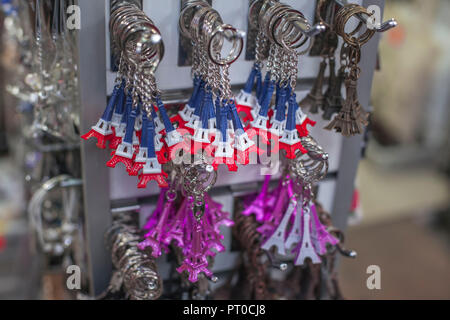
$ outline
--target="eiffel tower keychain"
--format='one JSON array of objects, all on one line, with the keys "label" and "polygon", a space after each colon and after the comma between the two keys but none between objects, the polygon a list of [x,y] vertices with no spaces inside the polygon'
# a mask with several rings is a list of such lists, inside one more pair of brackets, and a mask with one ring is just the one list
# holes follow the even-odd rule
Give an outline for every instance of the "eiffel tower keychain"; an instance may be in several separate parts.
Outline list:
[{"label": "eiffel tower keychain", "polygon": [[[332,20],[332,8],[325,2],[328,0],[319,0],[316,9],[316,19],[322,23],[327,28],[325,32],[317,35],[314,39],[314,43],[311,52],[314,50],[322,59],[319,68],[318,74],[309,93],[299,102],[299,106],[304,110],[308,109],[312,113],[318,113],[318,111],[323,109],[326,102],[323,92],[325,73],[327,66],[327,59],[332,53],[332,48],[334,44],[331,41],[330,35],[332,31],[328,22]],[[322,19],[322,15],[325,11],[326,17]]]},{"label": "eiffel tower keychain", "polygon": [[[328,28],[321,39],[323,42],[320,53],[324,60],[328,62],[329,70],[328,86],[323,96],[323,102],[322,106],[323,111],[322,118],[326,120],[331,120],[331,116],[335,113],[339,112],[342,107],[343,100],[341,92],[342,85],[345,72],[345,66],[341,66],[336,76],[336,66],[335,53],[338,46],[338,36],[335,31],[334,27],[335,11],[335,4],[333,0],[320,0],[317,6],[316,15],[318,19],[322,23]],[[325,18],[321,14],[325,12]]]},{"label": "eiffel tower keychain", "polygon": [[310,92],[308,93],[306,97],[299,102],[299,106],[303,109],[308,109],[312,113],[318,113],[319,109],[323,109],[325,98],[324,100],[323,88],[325,73],[327,66],[327,62],[324,56],[319,66],[319,71],[315,81]]},{"label": "eiffel tower keychain", "polygon": [[[345,75],[345,65],[340,67],[336,75],[336,62],[333,50],[333,54],[329,56],[329,76],[328,87],[324,95],[324,101],[322,118],[326,120],[331,120],[332,115],[339,112],[342,109],[343,99],[341,91]],[[337,44],[337,35],[333,33],[329,35],[335,39],[336,39],[336,46]]]},{"label": "eiffel tower keychain", "polygon": [[[260,99],[262,92],[262,74],[263,64],[269,49],[269,42],[263,31],[259,27],[258,19],[259,17],[259,12],[255,9],[257,5],[262,5],[255,0],[251,5],[249,11],[248,23],[258,29],[257,36],[255,41],[256,47],[255,49],[256,59],[252,69],[245,85],[236,98],[236,104],[238,113],[244,113],[245,115],[242,120],[245,124],[254,120],[253,114],[256,114],[258,110],[258,100]],[[253,89],[255,89],[255,94],[252,94]]]},{"label": "eiffel tower keychain", "polygon": [[361,21],[351,33],[345,32],[345,27],[350,18],[359,14],[371,15],[364,7],[353,4],[349,4],[342,7],[336,15],[335,24],[336,33],[342,37],[344,41],[341,50],[341,66],[345,66],[345,76],[346,98],[341,110],[329,124],[325,128],[329,130],[334,130],[340,133],[344,136],[351,136],[363,133],[363,127],[368,125],[368,114],[363,108],[358,100],[357,87],[357,81],[360,75],[361,71],[359,64],[361,56],[361,46],[371,39],[375,32],[375,30],[368,29],[357,37],[355,36],[359,31],[363,24]]}]

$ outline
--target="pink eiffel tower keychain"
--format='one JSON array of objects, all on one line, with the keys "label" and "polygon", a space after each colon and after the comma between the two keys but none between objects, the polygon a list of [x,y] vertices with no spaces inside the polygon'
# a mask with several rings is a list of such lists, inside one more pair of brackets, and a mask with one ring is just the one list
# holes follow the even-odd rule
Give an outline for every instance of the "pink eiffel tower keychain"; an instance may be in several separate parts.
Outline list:
[{"label": "pink eiffel tower keychain", "polygon": [[202,208],[196,208],[192,211],[194,220],[193,224],[192,239],[192,243],[190,249],[187,254],[185,259],[182,264],[177,270],[180,273],[187,271],[189,275],[189,281],[194,283],[198,281],[198,275],[203,272],[208,278],[212,277],[212,272],[208,268],[207,252],[208,246],[204,238],[204,220],[204,212],[205,208],[203,203]]},{"label": "pink eiffel tower keychain", "polygon": [[163,252],[167,252],[171,246],[180,248],[184,256],[183,262],[177,270],[181,273],[187,272],[190,282],[197,282],[199,274],[203,273],[206,277],[211,278],[212,274],[208,267],[210,259],[214,258],[216,254],[226,249],[222,243],[223,237],[220,232],[220,226],[224,225],[229,227],[234,224],[227,213],[222,210],[222,206],[214,201],[207,193],[215,183],[218,173],[204,165],[187,165],[173,166],[171,177],[168,189],[162,189],[156,208],[144,227],[146,233],[143,241],[137,246],[143,250],[150,250],[153,257],[159,257]]}]

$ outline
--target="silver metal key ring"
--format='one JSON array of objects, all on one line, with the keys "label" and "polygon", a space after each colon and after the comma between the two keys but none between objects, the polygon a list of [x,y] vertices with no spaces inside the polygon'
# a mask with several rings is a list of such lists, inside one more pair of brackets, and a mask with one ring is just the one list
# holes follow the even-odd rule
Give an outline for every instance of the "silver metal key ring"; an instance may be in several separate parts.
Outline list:
[{"label": "silver metal key ring", "polygon": [[271,20],[270,31],[274,41],[279,45],[286,49],[286,50],[293,49],[296,44],[300,42],[300,40],[305,39],[300,43],[305,43],[307,37],[294,26],[291,22],[295,20],[306,21],[303,15],[300,11],[290,8],[284,11],[275,19]]},{"label": "silver metal key ring", "polygon": [[263,24],[261,26],[263,29],[266,35],[272,42],[276,42],[273,36],[273,26],[274,22],[283,17],[285,12],[286,12],[293,9],[289,6],[284,4],[278,3],[267,9],[262,20]]},{"label": "silver metal key ring", "polygon": [[[224,24],[218,12],[214,10],[209,12],[204,16],[202,28],[202,36],[201,34],[203,44],[205,45],[205,50],[207,50],[206,45],[207,44],[209,44],[213,31],[215,25],[220,25]],[[223,44],[223,38],[220,38],[220,41],[215,41],[215,45],[216,45],[218,50]]]},{"label": "silver metal key ring", "polygon": [[311,37],[301,36],[303,34],[299,32],[297,35],[300,36],[292,42],[287,42],[285,38],[282,33],[284,25],[291,23],[293,21],[305,21],[307,20],[299,16],[294,12],[286,14],[283,18],[279,20],[279,27],[274,30],[275,33],[274,36],[278,45],[289,51],[293,51],[297,50],[302,47],[308,42],[308,44],[305,49],[297,53],[297,55],[302,55],[308,53],[313,43],[312,39]]},{"label": "silver metal key ring", "polygon": [[127,6],[122,6],[116,11],[112,13],[112,17],[110,23],[110,28],[113,35],[113,40],[118,48],[122,53],[122,58],[136,69],[148,69],[154,72],[162,59],[164,55],[164,45],[161,38],[161,34],[150,18],[149,18],[139,9],[131,4]]},{"label": "silver metal key ring", "polygon": [[[216,28],[213,32],[208,45],[208,51],[209,59],[218,65],[223,66],[230,65],[236,61],[242,53],[243,47],[244,42],[242,33],[238,32],[238,30],[232,26],[227,24],[225,24]],[[226,39],[231,39],[233,45],[229,53],[226,58],[220,58],[220,54],[215,47],[218,43],[215,43],[217,36],[223,37]],[[228,32],[232,32],[232,37],[224,34]]]},{"label": "silver metal key ring", "polygon": [[[159,31],[153,25],[149,24],[144,24],[140,27],[143,28],[135,31],[139,34],[139,36],[131,34],[125,39],[125,45],[124,56],[128,61],[133,63],[138,66],[142,69],[152,69],[154,72],[164,56],[164,45],[162,41],[155,45],[148,39],[155,35],[160,35]],[[130,48],[135,48],[134,44],[135,44],[136,39],[140,39],[136,43],[137,46],[140,46],[140,49],[131,51]]]},{"label": "silver metal key ring", "polygon": [[186,1],[185,7],[182,10],[180,14],[179,23],[179,28],[182,35],[188,38],[191,38],[191,32],[190,28],[192,19],[195,14],[196,10],[203,7],[210,7],[208,3],[203,1]]}]

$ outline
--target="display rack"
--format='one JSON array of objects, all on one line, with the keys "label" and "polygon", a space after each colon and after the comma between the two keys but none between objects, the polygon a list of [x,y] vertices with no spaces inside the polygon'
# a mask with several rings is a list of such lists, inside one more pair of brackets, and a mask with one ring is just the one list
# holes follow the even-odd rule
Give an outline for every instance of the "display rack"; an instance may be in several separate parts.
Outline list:
[{"label": "display rack", "polygon": [[[159,191],[154,185],[144,190],[137,190],[135,179],[124,174],[121,169],[110,169],[105,166],[110,153],[96,149],[95,142],[82,143],[82,170],[84,185],[84,202],[85,226],[91,295],[99,295],[108,285],[111,274],[111,266],[110,255],[105,245],[104,235],[111,224],[111,210],[120,211],[124,207],[138,208],[144,199],[149,200]],[[109,36],[108,24],[110,5],[109,1],[78,0],[81,10],[81,29],[79,33],[79,64],[81,99],[81,130],[86,133],[96,121],[105,107],[107,95],[111,90],[114,76],[110,69]],[[318,198],[332,214],[334,226],[345,231],[354,188],[354,182],[364,143],[364,135],[345,138],[330,131],[322,130],[326,123],[317,116],[311,117],[319,122],[310,133],[330,155],[330,175],[319,186]],[[143,0],[143,9],[161,29],[166,48],[166,54],[159,68],[156,76],[164,93],[169,95],[172,102],[187,102],[191,82],[190,67],[178,67],[179,36],[177,23],[181,0],[160,1],[154,0]],[[220,174],[216,192],[221,196],[225,206],[231,210],[233,198],[244,185],[246,190],[257,190],[257,182],[263,180],[256,165],[238,169],[246,171],[246,175],[232,174]],[[362,48],[361,68],[362,72],[358,85],[360,103],[368,110],[373,76],[375,71],[380,34],[376,33],[369,43]],[[236,0],[213,1],[213,7],[219,11],[225,21],[243,30],[247,31],[247,21],[248,1]],[[299,64],[301,81],[296,89],[299,99],[308,92],[317,73],[320,58],[305,56],[300,58]],[[231,77],[233,86],[242,86],[253,62],[245,60],[245,53],[231,68]],[[303,12],[308,19],[313,20],[315,1],[297,0],[289,0],[284,2]],[[383,10],[384,0],[350,1],[364,6],[377,5]],[[216,264],[226,260],[226,253]],[[223,196],[224,192],[230,196]]]}]

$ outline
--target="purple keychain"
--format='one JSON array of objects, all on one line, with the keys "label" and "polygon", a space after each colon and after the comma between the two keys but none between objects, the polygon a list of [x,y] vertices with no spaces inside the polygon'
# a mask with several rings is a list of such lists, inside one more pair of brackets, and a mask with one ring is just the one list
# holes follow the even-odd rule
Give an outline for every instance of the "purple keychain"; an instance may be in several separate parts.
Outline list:
[{"label": "purple keychain", "polygon": [[187,239],[185,239],[185,231],[187,215],[187,208],[192,205],[193,200],[192,197],[187,197],[182,200],[181,204],[176,213],[174,217],[170,222],[167,227],[167,231],[164,236],[163,241],[166,245],[171,245],[172,241],[176,241],[176,245],[179,247],[184,247]]},{"label": "purple keychain", "polygon": [[[202,179],[194,165],[178,175],[174,172],[169,189],[162,189],[158,201],[156,208],[144,227],[147,232],[138,247],[143,250],[149,247],[152,256],[159,257],[163,251],[167,252],[171,244],[180,248],[185,257],[181,266],[177,270],[181,273],[187,270],[190,282],[197,282],[199,273],[203,273],[211,279],[212,273],[208,268],[209,263],[207,257],[215,257],[216,253],[226,250],[222,243],[223,237],[220,233],[220,226],[231,227],[234,223],[227,212],[222,211],[222,205],[214,201],[206,192],[211,188],[215,181],[217,174],[213,170],[207,174],[215,177],[211,180],[207,177]],[[184,196],[177,202],[178,195]],[[182,181],[190,178],[190,182]]]},{"label": "purple keychain", "polygon": [[[288,173],[280,181],[279,186],[270,192],[268,188],[270,177],[266,177],[263,185],[260,194],[247,203],[242,215],[248,215],[255,214],[256,220],[262,224],[257,230],[261,235],[261,248],[267,251],[275,250],[279,255],[288,256],[292,253],[296,254],[294,261],[294,265],[303,265],[306,259],[310,259],[313,264],[321,263],[321,257],[327,253],[327,245],[336,246],[339,241],[328,232],[320,220],[313,202],[312,184],[323,178],[328,169],[328,157],[311,137],[304,137],[301,141],[309,151],[306,155],[298,153],[295,159],[289,160],[286,168]],[[276,200],[273,206],[266,204],[271,201],[270,197]]]},{"label": "purple keychain", "polygon": [[212,277],[212,272],[208,268],[208,262],[206,257],[206,253],[207,247],[205,242],[202,238],[203,235],[202,220],[200,217],[199,219],[195,218],[196,220],[194,223],[192,241],[192,245],[183,263],[177,270],[180,273],[187,271],[189,274],[189,281],[193,283],[197,282],[199,273],[203,272],[208,278]]},{"label": "purple keychain", "polygon": [[150,228],[149,232],[144,236],[145,240],[138,245],[141,250],[145,249],[147,247],[151,247],[152,250],[151,255],[156,258],[160,256],[162,252],[162,248],[164,247],[163,239],[166,231],[169,218],[173,214],[174,208],[174,202],[177,196],[176,192],[169,190],[165,194],[167,201],[162,210],[157,223],[153,228]]},{"label": "purple keychain", "polygon": [[[327,250],[327,244],[334,246],[338,243],[338,239],[332,236],[321,223],[317,214],[315,207],[312,203],[309,195],[310,191],[306,191],[300,196],[294,194],[291,187],[292,181],[288,181],[287,186],[283,186],[278,199],[276,208],[271,219],[266,221],[258,230],[262,235],[263,239],[265,239],[262,243],[262,249],[269,251],[274,247],[279,255],[288,255],[292,252],[297,254],[294,260],[294,265],[303,265],[308,257],[314,263],[321,263],[320,255],[326,254]],[[287,197],[289,205],[286,210],[280,215],[278,209]]]},{"label": "purple keychain", "polygon": [[206,206],[207,210],[211,213],[210,217],[211,217],[212,224],[216,233],[220,233],[220,229],[219,231],[220,226],[231,227],[234,225],[234,221],[228,216],[231,215],[227,212],[222,211],[222,205],[216,202],[214,202],[212,198],[207,194],[205,194],[205,198]]},{"label": "purple keychain", "polygon": [[312,215],[312,230],[311,235],[313,242],[316,246],[315,249],[320,255],[324,255],[327,251],[326,245],[328,243],[333,246],[337,245],[339,242],[339,240],[330,234],[326,229],[326,228],[320,221],[315,205],[314,204],[310,207]]},{"label": "purple keychain", "polygon": [[185,259],[183,263],[177,270],[180,274],[186,270],[189,274],[189,281],[193,282],[197,282],[199,273],[204,273],[208,278],[212,278],[212,273],[208,268],[208,261],[207,256],[214,257],[216,254],[225,250],[225,248],[222,243],[223,237],[220,233],[219,229],[221,225],[229,226],[233,226],[233,221],[229,219],[229,214],[220,210],[220,205],[216,203],[205,193],[203,199],[195,201],[189,201],[186,207],[187,214],[186,218],[190,223],[186,224],[185,234],[187,234],[183,248],[183,252],[185,255]]},{"label": "purple keychain", "polygon": [[250,205],[246,207],[246,208],[242,213],[242,214],[247,216],[253,214],[254,214],[257,221],[259,222],[263,222],[265,215],[266,217],[267,201],[267,195],[271,176],[266,174],[265,178],[260,194],[256,197]]},{"label": "purple keychain", "polygon": [[263,240],[268,238],[273,232],[280,221],[282,217],[282,214],[287,208],[290,196],[289,195],[289,190],[285,182],[285,179],[281,179],[278,187],[271,193],[276,197],[276,201],[274,207],[268,209],[265,214],[263,223],[257,230],[262,236]]}]

